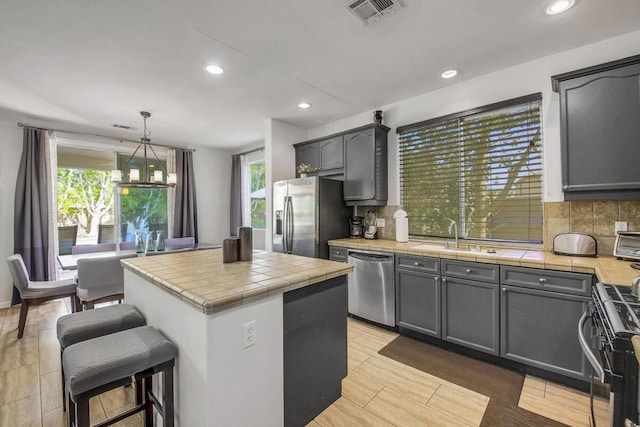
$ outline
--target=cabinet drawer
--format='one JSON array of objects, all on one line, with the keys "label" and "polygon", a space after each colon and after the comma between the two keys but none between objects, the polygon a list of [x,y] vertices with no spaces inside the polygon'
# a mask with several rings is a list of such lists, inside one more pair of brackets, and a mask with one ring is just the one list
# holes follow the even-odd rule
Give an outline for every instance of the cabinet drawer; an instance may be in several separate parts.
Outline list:
[{"label": "cabinet drawer", "polygon": [[329,249],[329,259],[333,261],[343,262],[347,262],[348,261],[347,256],[347,248],[341,247],[335,247],[331,246]]},{"label": "cabinet drawer", "polygon": [[439,274],[440,268],[439,258],[434,258],[418,256],[402,255],[396,255],[396,268],[410,271],[430,273],[433,274]]},{"label": "cabinet drawer", "polygon": [[543,290],[560,292],[578,295],[590,296],[591,288],[593,281],[593,276],[589,274],[530,268],[510,266],[502,266],[500,276],[501,284],[531,288]]},{"label": "cabinet drawer", "polygon": [[491,264],[472,262],[461,261],[449,259],[441,259],[441,273],[443,276],[447,276],[487,282],[492,283],[498,283],[499,279],[499,266],[495,264]]}]

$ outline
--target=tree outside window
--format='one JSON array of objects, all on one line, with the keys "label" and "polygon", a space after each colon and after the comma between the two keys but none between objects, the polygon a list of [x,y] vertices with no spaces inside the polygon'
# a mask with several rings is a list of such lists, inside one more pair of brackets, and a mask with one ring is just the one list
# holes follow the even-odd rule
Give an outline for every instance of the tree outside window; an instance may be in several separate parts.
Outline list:
[{"label": "tree outside window", "polygon": [[251,193],[250,198],[251,224],[252,227],[262,229],[266,228],[266,218],[265,214],[266,210],[265,189],[266,182],[265,177],[265,165],[264,161],[259,161],[261,162],[250,163],[249,167],[250,171],[250,189]]}]

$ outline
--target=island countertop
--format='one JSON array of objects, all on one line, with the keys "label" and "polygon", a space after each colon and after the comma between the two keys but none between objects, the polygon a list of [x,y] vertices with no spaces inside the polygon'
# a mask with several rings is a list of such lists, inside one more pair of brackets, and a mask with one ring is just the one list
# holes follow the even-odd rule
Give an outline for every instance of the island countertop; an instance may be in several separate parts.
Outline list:
[{"label": "island countertop", "polygon": [[353,269],[352,265],[320,259],[255,250],[253,252],[253,260],[224,264],[222,260],[222,249],[205,250],[126,259],[121,262],[124,268],[145,279],[204,313],[209,314],[271,295],[297,289],[350,273]]}]

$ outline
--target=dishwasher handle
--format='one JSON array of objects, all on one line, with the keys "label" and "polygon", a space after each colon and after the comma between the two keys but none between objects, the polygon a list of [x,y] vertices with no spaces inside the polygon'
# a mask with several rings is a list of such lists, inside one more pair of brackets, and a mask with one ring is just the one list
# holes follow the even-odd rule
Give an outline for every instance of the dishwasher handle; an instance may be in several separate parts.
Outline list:
[{"label": "dishwasher handle", "polygon": [[394,262],[394,258],[393,255],[381,254],[374,253],[354,252],[349,252],[348,256],[358,260],[376,262]]}]

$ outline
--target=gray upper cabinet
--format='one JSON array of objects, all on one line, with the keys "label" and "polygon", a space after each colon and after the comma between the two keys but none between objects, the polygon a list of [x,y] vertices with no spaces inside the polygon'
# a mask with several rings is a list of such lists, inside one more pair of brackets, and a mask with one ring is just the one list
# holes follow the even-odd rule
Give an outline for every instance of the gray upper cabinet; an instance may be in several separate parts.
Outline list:
[{"label": "gray upper cabinet", "polygon": [[310,141],[294,145],[296,154],[296,168],[300,163],[310,164],[312,171],[309,175],[325,176],[330,178],[343,179],[344,169],[344,145],[342,136],[335,136],[326,139]]},{"label": "gray upper cabinet", "polygon": [[341,135],[318,142],[320,158],[320,169],[323,171],[328,171],[338,169],[343,169],[344,165],[344,149],[343,138]]},{"label": "gray upper cabinet", "polygon": [[562,167],[562,181],[565,200],[636,198],[640,196],[640,175],[637,171],[637,160],[640,156],[639,136],[640,132],[640,55],[620,60],[559,75],[552,77],[553,90],[559,93],[560,103]]},{"label": "gray upper cabinet", "polygon": [[385,206],[387,202],[387,135],[390,129],[382,125],[372,124],[351,131],[344,135],[345,155],[344,199],[348,206]]}]

